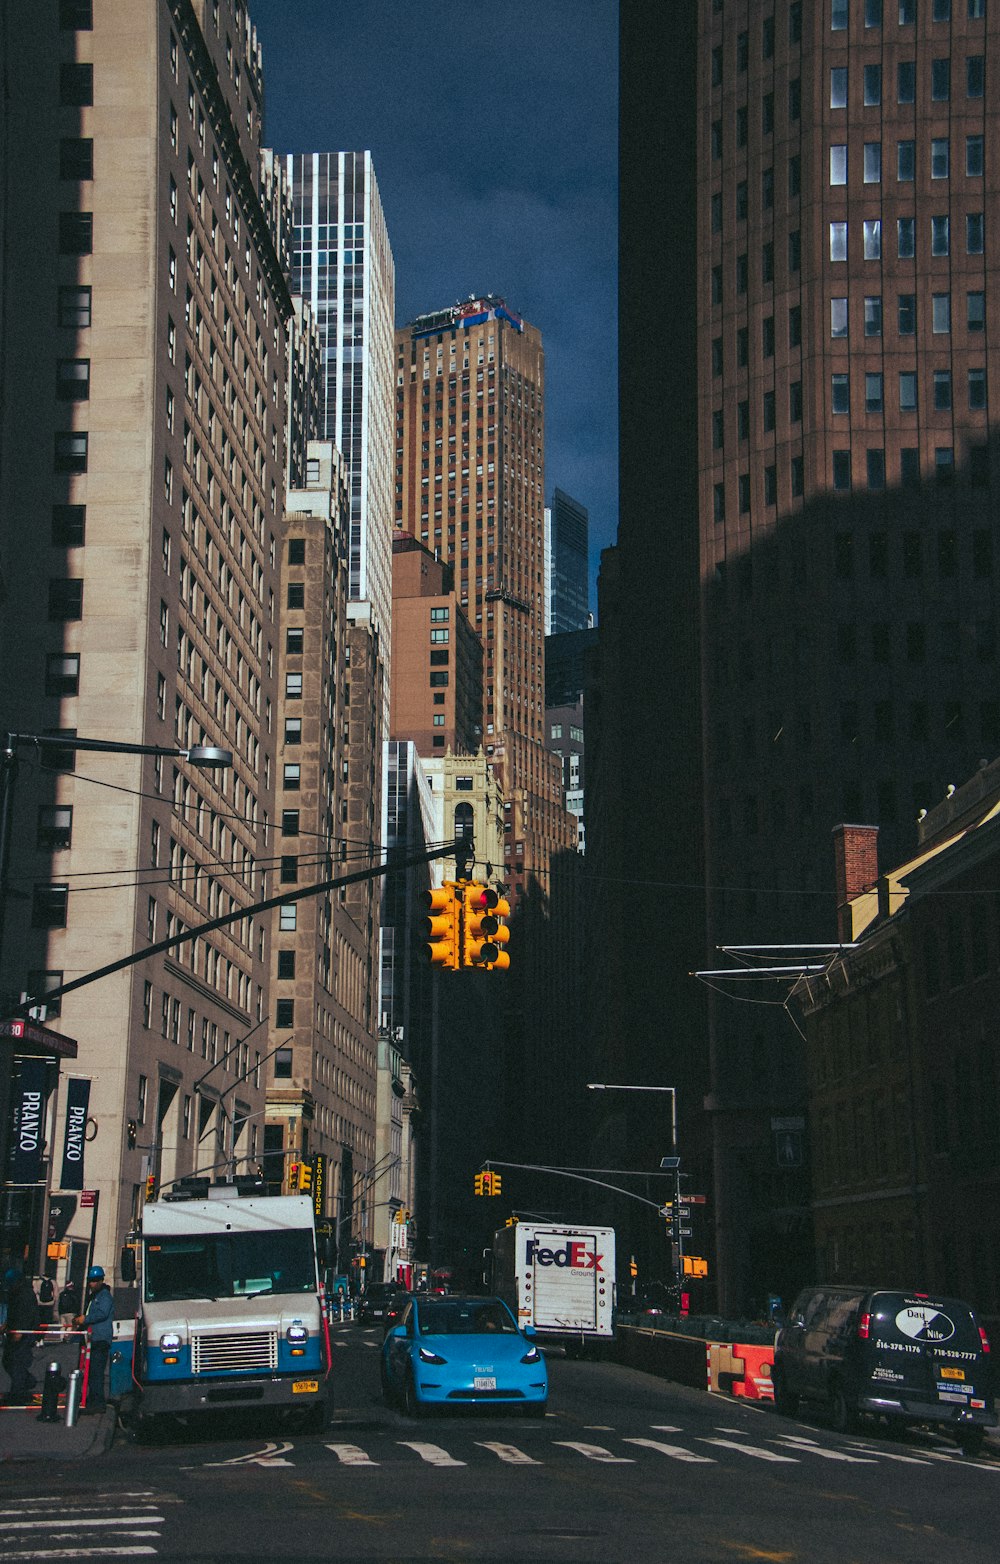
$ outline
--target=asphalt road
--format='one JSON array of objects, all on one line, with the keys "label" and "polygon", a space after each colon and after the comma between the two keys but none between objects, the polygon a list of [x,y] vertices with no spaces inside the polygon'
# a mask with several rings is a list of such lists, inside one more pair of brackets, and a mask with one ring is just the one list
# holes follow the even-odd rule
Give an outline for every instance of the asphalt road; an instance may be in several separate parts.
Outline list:
[{"label": "asphalt road", "polygon": [[382,1406],[378,1386],[379,1331],[348,1326],[336,1330],[336,1412],[327,1434],[305,1436],[242,1417],[171,1433],[162,1443],[142,1447],[121,1433],[109,1454],[91,1462],[5,1468],[0,1489],[0,1564],[5,1560],[150,1558],[166,1561],[268,1561],[461,1561],[466,1564],[504,1564],[540,1560],[593,1564],[716,1564],[741,1560],[780,1564],[978,1564],[995,1559],[1000,1458],[964,1459],[953,1444],[930,1434],[838,1436],[817,1419],[782,1419],[772,1409],[677,1387],[615,1364],[550,1360],[550,1413],[544,1420],[464,1411],[412,1421]]}]

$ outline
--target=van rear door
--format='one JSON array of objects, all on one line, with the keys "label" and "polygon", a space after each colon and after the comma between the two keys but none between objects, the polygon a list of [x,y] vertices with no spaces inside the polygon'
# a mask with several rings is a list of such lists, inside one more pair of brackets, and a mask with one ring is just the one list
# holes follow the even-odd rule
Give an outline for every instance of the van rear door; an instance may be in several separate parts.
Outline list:
[{"label": "van rear door", "polygon": [[869,1339],[872,1356],[871,1377],[875,1385],[894,1388],[891,1393],[903,1400],[949,1408],[954,1407],[981,1411],[991,1406],[989,1367],[975,1317],[967,1304],[955,1299],[933,1299],[912,1294],[884,1292],[872,1295]]}]

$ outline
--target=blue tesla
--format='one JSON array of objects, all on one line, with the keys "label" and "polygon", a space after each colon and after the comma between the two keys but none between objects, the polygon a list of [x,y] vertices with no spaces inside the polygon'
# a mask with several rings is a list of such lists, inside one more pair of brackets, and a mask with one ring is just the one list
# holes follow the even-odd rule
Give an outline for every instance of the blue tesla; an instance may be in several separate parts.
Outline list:
[{"label": "blue tesla", "polygon": [[529,1415],[544,1416],[548,1393],[547,1365],[530,1332],[522,1332],[508,1306],[494,1296],[418,1295],[409,1300],[399,1324],[388,1331],[381,1352],[381,1387],[386,1404],[400,1404],[409,1416],[416,1417],[429,1407],[514,1405]]}]

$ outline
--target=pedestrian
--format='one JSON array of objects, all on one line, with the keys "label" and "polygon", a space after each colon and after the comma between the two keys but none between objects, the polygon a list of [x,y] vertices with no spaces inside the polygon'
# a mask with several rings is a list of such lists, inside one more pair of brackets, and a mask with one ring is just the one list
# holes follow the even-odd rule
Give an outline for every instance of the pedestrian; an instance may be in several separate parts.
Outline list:
[{"label": "pedestrian", "polygon": [[10,1378],[10,1386],[7,1399],[10,1405],[28,1405],[35,1381],[30,1371],[39,1323],[39,1304],[30,1280],[19,1269],[11,1268],[6,1271],[4,1278],[7,1300],[7,1316],[2,1358],[3,1366]]},{"label": "pedestrian", "polygon": [[100,1412],[106,1408],[105,1377],[113,1336],[114,1303],[112,1294],[105,1281],[105,1272],[101,1266],[92,1266],[87,1273],[87,1303],[86,1314],[76,1316],[75,1325],[88,1331],[90,1342],[90,1362],[85,1413]]},{"label": "pedestrian", "polygon": [[64,1334],[73,1329],[76,1317],[80,1313],[81,1307],[80,1284],[67,1281],[59,1295],[57,1305]]},{"label": "pedestrian", "polygon": [[55,1303],[55,1290],[52,1278],[47,1275],[43,1275],[38,1278],[37,1296],[40,1310],[40,1321],[43,1327],[48,1327],[53,1324]]}]

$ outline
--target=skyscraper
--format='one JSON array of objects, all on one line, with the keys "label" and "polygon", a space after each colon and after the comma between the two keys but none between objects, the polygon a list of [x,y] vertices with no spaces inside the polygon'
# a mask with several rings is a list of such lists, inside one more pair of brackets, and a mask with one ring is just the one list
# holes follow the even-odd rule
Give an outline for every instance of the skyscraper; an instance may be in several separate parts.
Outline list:
[{"label": "skyscraper", "polygon": [[546,612],[545,632],[547,636],[585,629],[589,621],[589,514],[584,506],[557,487],[554,492],[551,506],[545,508]]}]

